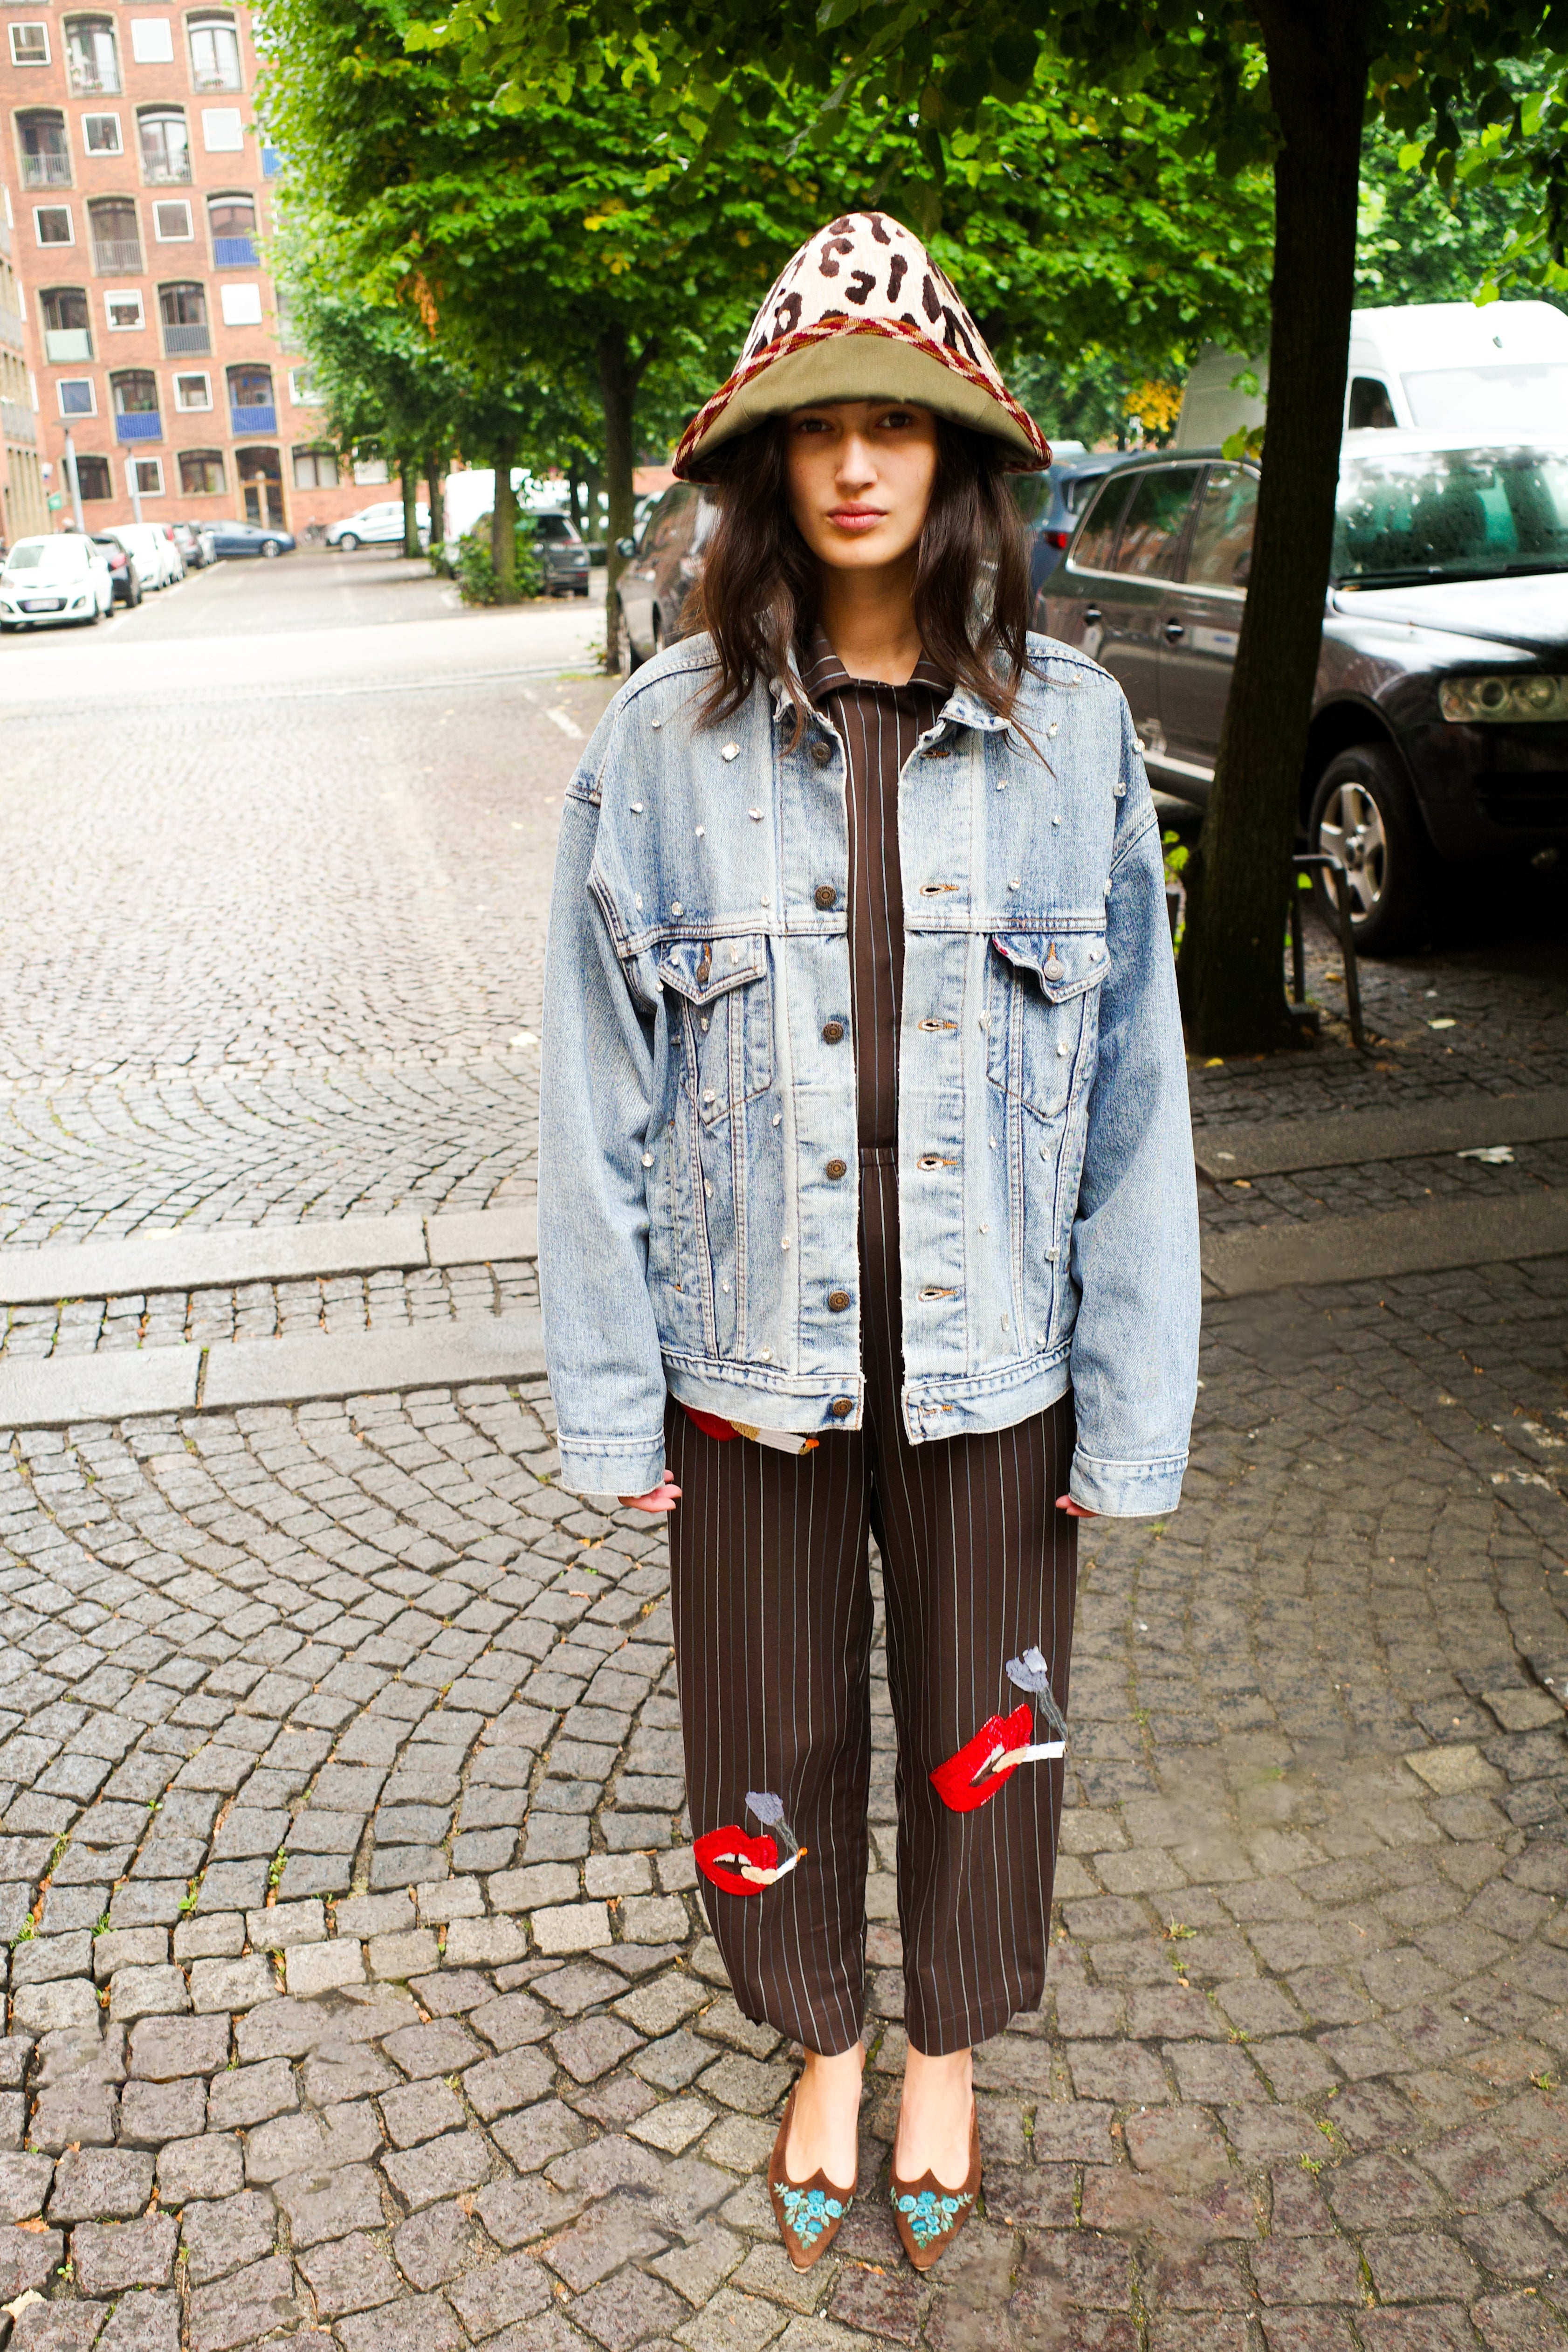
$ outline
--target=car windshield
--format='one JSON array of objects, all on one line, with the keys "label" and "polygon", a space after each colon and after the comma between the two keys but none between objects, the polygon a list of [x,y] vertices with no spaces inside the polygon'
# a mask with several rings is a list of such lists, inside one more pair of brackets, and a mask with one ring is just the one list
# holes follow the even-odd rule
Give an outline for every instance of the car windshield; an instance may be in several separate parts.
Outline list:
[{"label": "car windshield", "polygon": [[1525,428],[1553,430],[1568,405],[1568,362],[1512,362],[1406,373],[1402,380],[1415,425],[1426,429],[1492,432]]},{"label": "car windshield", "polygon": [[1332,572],[1336,585],[1394,584],[1427,580],[1455,580],[1568,569],[1568,447],[1485,446],[1437,452],[1396,452],[1354,459],[1343,467],[1337,496]]},{"label": "car windshield", "polygon": [[58,539],[20,541],[6,560],[6,569],[13,571],[33,571],[60,574],[76,573],[85,569],[88,558],[85,544],[75,537],[62,537]]}]

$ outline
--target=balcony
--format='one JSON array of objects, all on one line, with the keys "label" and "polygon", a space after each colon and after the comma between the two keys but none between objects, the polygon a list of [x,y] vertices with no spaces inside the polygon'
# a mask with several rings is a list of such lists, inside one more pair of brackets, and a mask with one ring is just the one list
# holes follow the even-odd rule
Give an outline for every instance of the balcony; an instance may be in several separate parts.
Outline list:
[{"label": "balcony", "polygon": [[164,323],[163,330],[164,349],[167,356],[175,357],[210,354],[212,348],[210,326],[204,321],[198,323]]},{"label": "balcony", "polygon": [[248,235],[237,236],[214,236],[214,264],[220,268],[244,267],[253,268],[258,267],[258,257],[254,237]]},{"label": "balcony", "polygon": [[231,425],[234,434],[277,434],[277,428],[276,405],[269,404],[251,405],[231,405]]},{"label": "balcony", "polygon": [[71,184],[70,159],[67,153],[36,153],[25,152],[21,159],[23,186],[27,187],[66,187]]},{"label": "balcony", "polygon": [[117,440],[122,444],[162,439],[161,412],[155,411],[118,414],[115,420]]},{"label": "balcony", "polygon": [[188,184],[193,179],[189,153],[172,156],[150,154],[144,151],[141,158],[144,178],[148,184],[160,185]]},{"label": "balcony", "polygon": [[100,275],[141,275],[143,268],[141,246],[138,238],[94,237],[95,267]]},{"label": "balcony", "polygon": [[68,364],[91,360],[93,356],[91,333],[89,328],[45,328],[44,338],[46,361],[51,364]]}]

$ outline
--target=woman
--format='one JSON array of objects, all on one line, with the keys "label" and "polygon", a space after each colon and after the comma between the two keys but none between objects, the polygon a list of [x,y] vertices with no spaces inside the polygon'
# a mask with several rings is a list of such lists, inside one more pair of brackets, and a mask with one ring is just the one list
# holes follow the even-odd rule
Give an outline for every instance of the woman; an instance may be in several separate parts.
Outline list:
[{"label": "woman", "polygon": [[741,2007],[805,2049],[768,2171],[773,2208],[790,2259],[805,2268],[831,2244],[856,2184],[870,1767],[868,1531],[882,1556],[897,1759],[898,1880],[909,2050],[891,2174],[894,2218],[912,2263],[929,2268],[971,2213],[981,2177],[970,2049],[1042,1999],[1061,1786],[1078,1517],[1167,1513],[1178,1501],[1194,1392],[1198,1291],[1194,1178],[1158,826],[1123,695],[1090,659],[1027,633],[1027,557],[1002,474],[1051,462],[952,288],[908,231],[877,213],[836,220],[797,256],[765,302],[736,372],[687,429],[675,467],[716,500],[695,634],[637,672],[597,730],[566,801],[549,940],[541,1121],[540,1274],[564,1485],[672,1517],[672,1584],[689,1803],[706,1909]]}]

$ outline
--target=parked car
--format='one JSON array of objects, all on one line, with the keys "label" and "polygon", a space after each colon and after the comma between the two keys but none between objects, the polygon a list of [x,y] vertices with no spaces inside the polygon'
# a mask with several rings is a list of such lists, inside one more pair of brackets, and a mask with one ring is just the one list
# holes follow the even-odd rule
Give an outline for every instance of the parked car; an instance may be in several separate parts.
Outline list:
[{"label": "parked car", "polygon": [[650,510],[636,539],[620,541],[620,551],[628,560],[617,583],[616,641],[620,671],[625,676],[682,634],[681,616],[687,594],[701,572],[703,549],[712,530],[717,509],[695,484],[678,483],[664,493]]},{"label": "parked car", "polygon": [[212,533],[209,527],[181,520],[168,526],[173,536],[187,569],[204,569],[214,560]]},{"label": "parked car", "polygon": [[[1045,494],[1039,515],[1030,521],[1030,589],[1036,594],[1070,540],[1077,518],[1088,498],[1108,472],[1131,461],[1126,455],[1113,450],[1072,456],[1052,464],[1048,477],[1041,478]],[[1033,478],[1016,478],[1026,482]]]},{"label": "parked car", "polygon": [[294,550],[297,543],[293,535],[279,526],[242,520],[218,522],[212,526],[215,554],[219,557],[259,556],[270,559]]},{"label": "parked car", "polygon": [[183,562],[177,545],[164,526],[144,522],[115,526],[116,534],[127,548],[133,551],[141,566],[144,590],[152,591],[177,583],[183,576]]},{"label": "parked car", "polygon": [[546,593],[588,596],[590,583],[590,553],[568,515],[547,511],[534,516],[536,545],[544,565]]},{"label": "parked car", "polygon": [[[1568,846],[1568,438],[1487,440],[1376,428],[1345,436],[1331,572],[1299,811],[1303,842],[1347,868],[1356,941],[1369,953],[1392,950],[1417,932],[1441,868],[1554,863]],[[1202,806],[1211,783],[1248,584],[1258,469],[1208,454],[1166,452],[1119,469],[1102,484],[1036,604],[1039,626],[1098,658],[1124,685],[1155,787]]]},{"label": "parked car", "polygon": [[112,598],[132,608],[140,604],[143,595],[143,577],[140,560],[132,549],[114,530],[91,534],[93,544],[101,549],[110,570]]},{"label": "parked car", "polygon": [[[404,515],[402,499],[376,502],[328,526],[325,534],[326,544],[350,552],[361,545],[401,544],[404,535]],[[428,506],[418,502],[415,512],[422,543],[428,541],[430,520]]]},{"label": "parked car", "polygon": [[64,625],[93,625],[112,608],[111,572],[103,550],[91,539],[73,532],[23,538],[10,550],[0,571],[0,631]]}]

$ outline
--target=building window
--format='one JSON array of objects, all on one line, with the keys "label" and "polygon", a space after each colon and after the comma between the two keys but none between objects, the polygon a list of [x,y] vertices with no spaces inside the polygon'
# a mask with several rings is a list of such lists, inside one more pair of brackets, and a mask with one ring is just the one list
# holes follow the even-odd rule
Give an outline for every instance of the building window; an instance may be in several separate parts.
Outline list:
[{"label": "building window", "polygon": [[264,177],[270,178],[279,175],[283,170],[284,158],[281,151],[274,145],[263,144],[261,151],[261,164]]},{"label": "building window", "polygon": [[260,325],[262,320],[260,286],[256,281],[238,281],[223,284],[220,289],[223,317],[225,324],[233,326]]},{"label": "building window", "polygon": [[66,417],[89,416],[96,414],[95,388],[91,378],[61,379],[57,383],[60,415]]},{"label": "building window", "polygon": [[216,451],[190,451],[181,453],[179,459],[180,486],[183,493],[189,496],[221,496],[225,489],[225,474],[222,455]]},{"label": "building window", "polygon": [[78,453],[76,459],[76,469],[80,496],[84,503],[108,500],[112,495],[110,465],[107,457]]},{"label": "building window", "polygon": [[301,488],[337,487],[339,480],[339,467],[337,453],[329,447],[296,448],[293,452],[293,471],[295,486]]},{"label": "building window", "polygon": [[141,497],[161,497],[163,492],[163,477],[161,458],[140,457],[128,462],[128,480]]},{"label": "building window", "polygon": [[140,275],[143,266],[135,202],[122,198],[106,198],[90,203],[88,208],[96,269],[106,275]]},{"label": "building window", "polygon": [[390,479],[386,460],[377,457],[354,460],[352,467],[353,481],[358,486],[385,485]]},{"label": "building window", "polygon": [[142,174],[151,184],[187,184],[192,176],[187,126],[183,113],[177,110],[143,110],[137,116]]},{"label": "building window", "polygon": [[102,16],[76,18],[66,25],[66,40],[69,83],[73,95],[80,96],[118,93],[121,88],[112,20]]},{"label": "building window", "polygon": [[210,411],[213,405],[210,377],[205,372],[177,373],[174,379],[176,408],[183,411]]},{"label": "building window", "polygon": [[209,200],[208,210],[215,266],[256,268],[259,262],[255,241],[256,210],[254,199],[247,194],[225,194]]},{"label": "building window", "polygon": [[162,200],[153,205],[154,236],[158,242],[191,241],[193,236],[191,207],[188,202],[178,200]]},{"label": "building window", "polygon": [[44,319],[45,360],[50,364],[68,364],[92,359],[93,353],[88,295],[84,289],[66,288],[44,290],[41,299]]},{"label": "building window", "polygon": [[203,108],[204,147],[210,152],[240,152],[245,145],[241,110],[236,108]]},{"label": "building window", "polygon": [[88,155],[118,156],[122,152],[121,126],[119,115],[112,113],[87,114],[81,119],[85,149]]},{"label": "building window", "polygon": [[9,28],[11,63],[16,66],[47,66],[51,60],[47,27],[45,23],[12,23]]},{"label": "building window", "polygon": [[132,57],[136,62],[146,64],[172,62],[173,54],[171,24],[167,17],[141,16],[131,19]]},{"label": "building window", "polygon": [[322,396],[316,385],[313,369],[308,365],[292,368],[289,372],[290,401],[295,405],[322,405]]},{"label": "building window", "polygon": [[26,187],[65,186],[70,184],[71,173],[64,114],[39,110],[23,114],[17,118],[22,184]]},{"label": "building window", "polygon": [[258,431],[268,433],[277,430],[271,370],[266,366],[251,364],[233,367],[227,371],[227,383],[233,430],[237,433]]},{"label": "building window", "polygon": [[172,357],[206,354],[212,349],[205,290],[199,282],[162,286],[158,295],[165,353]]},{"label": "building window", "polygon": [[193,78],[197,90],[240,90],[243,86],[238,39],[233,18],[226,16],[208,16],[192,20],[189,35]]},{"label": "building window", "polygon": [[105,305],[108,323],[110,330],[120,331],[142,329],[146,323],[141,294],[139,290],[131,289],[106,295]]},{"label": "building window", "polygon": [[122,444],[160,439],[162,435],[156,377],[149,371],[127,371],[114,374],[110,380],[112,404],[115,414],[117,440]]},{"label": "building window", "polygon": [[71,214],[68,206],[39,206],[34,212],[36,236],[38,246],[68,246],[74,244],[74,236]]}]

